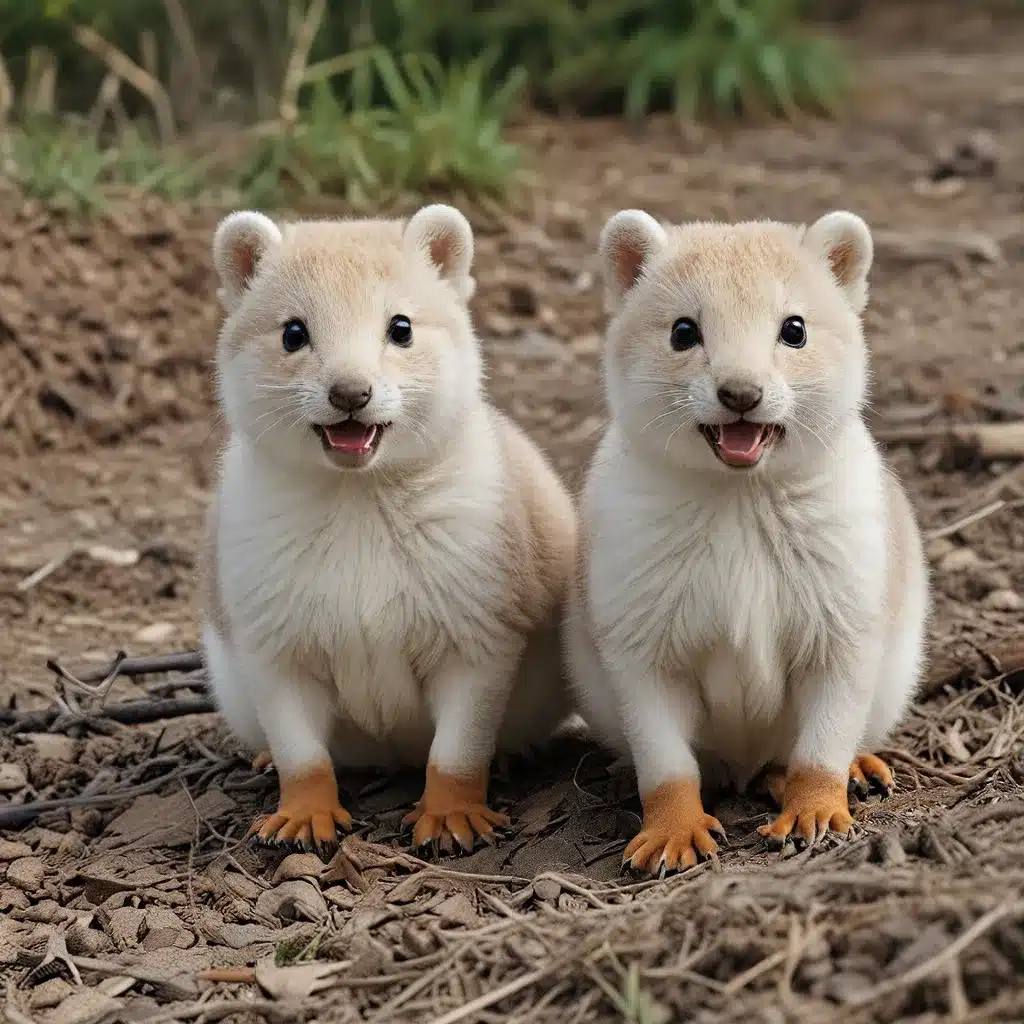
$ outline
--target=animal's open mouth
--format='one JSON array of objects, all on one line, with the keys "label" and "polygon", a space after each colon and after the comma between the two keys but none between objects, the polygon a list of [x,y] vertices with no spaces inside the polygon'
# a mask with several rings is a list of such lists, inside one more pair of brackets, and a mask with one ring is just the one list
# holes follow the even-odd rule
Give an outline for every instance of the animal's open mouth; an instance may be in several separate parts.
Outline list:
[{"label": "animal's open mouth", "polygon": [[784,428],[776,424],[751,423],[742,419],[731,424],[701,425],[699,429],[714,453],[723,463],[735,468],[749,468],[758,464],[767,449],[780,440],[784,433]]},{"label": "animal's open mouth", "polygon": [[357,465],[364,464],[372,458],[380,444],[384,431],[390,424],[366,424],[351,418],[334,424],[314,425],[313,429],[319,437],[325,452],[334,459],[348,465]]}]

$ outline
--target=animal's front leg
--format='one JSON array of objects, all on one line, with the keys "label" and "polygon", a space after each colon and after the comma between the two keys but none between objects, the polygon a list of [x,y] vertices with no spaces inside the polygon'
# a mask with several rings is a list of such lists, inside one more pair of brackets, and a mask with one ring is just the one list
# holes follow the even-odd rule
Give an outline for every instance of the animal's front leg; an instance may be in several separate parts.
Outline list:
[{"label": "animal's front leg", "polygon": [[859,650],[845,662],[831,665],[830,670],[815,673],[803,680],[797,690],[799,701],[795,742],[790,754],[781,795],[782,810],[774,821],[759,830],[772,844],[782,844],[791,836],[812,845],[829,830],[842,835],[847,835],[853,822],[849,809],[848,788],[851,764],[864,730],[871,699],[870,687],[863,682],[875,668],[869,659]]},{"label": "animal's front leg", "polygon": [[643,827],[625,848],[622,866],[650,873],[669,872],[693,866],[702,858],[715,856],[719,850],[714,835],[724,836],[723,826],[716,818],[706,813],[701,799],[699,769],[690,739],[697,712],[685,692],[650,675],[639,673],[630,680],[627,694],[624,680],[619,689],[625,729],[635,766],[643,809]]},{"label": "animal's front leg", "polygon": [[294,845],[314,850],[323,856],[332,853],[337,844],[337,828],[349,830],[352,816],[340,804],[336,778],[325,738],[331,720],[329,709],[315,690],[284,678],[273,678],[267,673],[260,681],[257,712],[269,746],[268,752],[279,777],[280,796],[276,813],[256,818],[248,833],[269,844]]},{"label": "animal's front leg", "polygon": [[471,850],[477,837],[488,842],[496,829],[510,825],[508,817],[489,808],[486,801],[489,772],[498,733],[515,673],[517,660],[486,668],[468,663],[458,654],[452,653],[428,683],[428,696],[435,724],[435,732],[429,755],[424,792],[415,809],[406,816],[403,823],[412,826],[414,846],[421,847],[436,842],[448,852],[453,848],[453,841],[464,851]]}]

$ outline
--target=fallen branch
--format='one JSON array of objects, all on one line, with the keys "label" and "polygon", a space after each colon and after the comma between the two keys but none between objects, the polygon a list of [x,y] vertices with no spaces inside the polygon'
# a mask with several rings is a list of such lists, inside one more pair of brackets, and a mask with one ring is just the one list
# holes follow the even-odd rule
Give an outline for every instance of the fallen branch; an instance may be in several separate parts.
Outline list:
[{"label": "fallen branch", "polygon": [[95,683],[104,680],[117,667],[116,676],[134,676],[178,671],[183,672],[191,672],[203,668],[202,656],[198,650],[161,655],[137,657],[126,657],[123,652],[118,652],[110,666],[105,669],[97,669],[75,677],[62,666],[58,659],[52,658],[47,661],[47,667],[65,679],[73,679],[83,683]]},{"label": "fallen branch", "polygon": [[0,711],[0,725],[12,726],[14,732],[32,732],[47,731],[62,718],[66,718],[68,725],[88,724],[92,719],[106,719],[126,725],[138,725],[165,719],[212,712],[217,708],[211,695],[201,695],[192,697],[158,698],[146,698],[104,705],[95,711],[79,715],[69,714],[65,708],[53,707],[37,711]]},{"label": "fallen branch", "polygon": [[889,230],[876,230],[873,234],[876,253],[883,259],[887,258],[910,263],[939,262],[957,265],[965,260],[997,264],[1004,262],[1000,244],[990,235],[973,231],[929,232],[912,232]]},{"label": "fallen branch", "polygon": [[169,95],[162,84],[125,54],[93,29],[82,24],[73,28],[73,35],[77,43],[104,62],[110,70],[128,83],[149,100],[154,112],[161,141],[166,146],[173,141],[175,134],[174,115]]},{"label": "fallen branch", "polygon": [[921,697],[932,696],[940,692],[947,686],[956,684],[965,679],[973,677],[988,679],[1003,675],[1024,671],[1024,640],[1017,638],[1000,643],[983,650],[974,649],[973,655],[960,651],[957,655],[947,654],[934,663],[921,690]]},{"label": "fallen branch", "polygon": [[926,443],[932,441],[945,441],[973,449],[978,457],[986,460],[1024,458],[1024,420],[1008,422],[968,424],[903,424],[888,426],[879,423],[874,430],[875,438],[885,443],[910,445]]},{"label": "fallen branch", "polygon": [[[16,828],[26,825],[42,814],[56,810],[67,810],[86,807],[111,807],[127,802],[156,791],[166,784],[203,774],[215,766],[204,760],[187,768],[176,770],[145,783],[118,791],[84,796],[76,796],[0,807],[0,829]],[[221,763],[226,766],[232,762],[226,760]]]}]

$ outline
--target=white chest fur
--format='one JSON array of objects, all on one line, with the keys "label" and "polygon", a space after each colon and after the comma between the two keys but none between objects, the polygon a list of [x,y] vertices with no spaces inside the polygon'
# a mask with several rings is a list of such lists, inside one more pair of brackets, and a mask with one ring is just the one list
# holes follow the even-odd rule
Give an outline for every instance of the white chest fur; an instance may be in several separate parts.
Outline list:
[{"label": "white chest fur", "polygon": [[497,459],[491,459],[491,477],[481,476],[481,466],[451,471],[442,485],[376,488],[368,478],[328,474],[315,480],[255,464],[253,453],[236,441],[226,453],[218,521],[219,579],[234,641],[258,661],[280,667],[296,664],[304,676],[329,689],[336,713],[370,735],[381,736],[423,717],[423,686],[427,677],[453,645],[472,659],[486,658],[494,646],[508,641],[497,620],[507,593],[494,554],[502,508],[501,474]]},{"label": "white chest fur", "polygon": [[[693,695],[694,747],[727,762],[739,782],[780,751],[804,675],[828,661],[831,646],[865,629],[868,620],[879,614],[884,583],[884,531],[877,529],[884,505],[876,466],[854,458],[849,472],[829,473],[787,486],[760,476],[735,477],[719,473],[679,477],[623,453],[623,442],[613,428],[595,460],[585,505],[591,532],[588,602],[595,638],[622,691],[627,689],[630,673],[652,675]],[[621,691],[619,699],[628,705],[631,694]]]}]

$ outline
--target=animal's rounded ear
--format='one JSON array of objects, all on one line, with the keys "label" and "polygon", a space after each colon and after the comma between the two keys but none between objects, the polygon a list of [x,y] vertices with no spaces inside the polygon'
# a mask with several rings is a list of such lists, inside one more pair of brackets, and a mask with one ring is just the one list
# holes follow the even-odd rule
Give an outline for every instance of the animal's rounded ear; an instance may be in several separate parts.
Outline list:
[{"label": "animal's rounded ear", "polygon": [[277,247],[282,241],[282,234],[278,226],[264,214],[252,211],[236,211],[223,219],[216,229],[213,245],[214,263],[221,282],[220,297],[226,308],[234,309],[255,273],[261,259],[272,249]]},{"label": "animal's rounded ear", "polygon": [[608,220],[601,233],[599,243],[599,253],[602,262],[606,305],[609,311],[617,309],[626,294],[639,280],[650,261],[665,245],[667,237],[663,227],[651,216],[642,210],[630,209],[621,211]]},{"label": "animal's rounded ear", "polygon": [[453,285],[463,301],[469,302],[475,288],[475,282],[470,273],[473,257],[474,245],[472,229],[466,217],[458,210],[451,206],[443,204],[432,204],[422,208],[409,220],[404,232],[404,242],[414,251],[424,252],[443,278]]},{"label": "animal's rounded ear", "polygon": [[862,218],[853,213],[845,211],[835,211],[821,217],[808,228],[804,237],[804,246],[817,257],[825,261],[850,304],[857,313],[862,312],[867,304],[868,290],[868,276],[873,260],[873,243],[870,229]]}]

